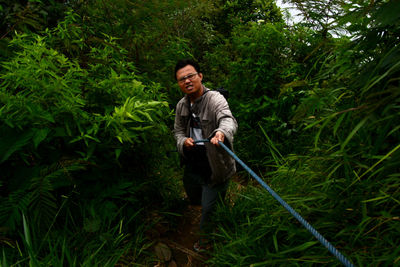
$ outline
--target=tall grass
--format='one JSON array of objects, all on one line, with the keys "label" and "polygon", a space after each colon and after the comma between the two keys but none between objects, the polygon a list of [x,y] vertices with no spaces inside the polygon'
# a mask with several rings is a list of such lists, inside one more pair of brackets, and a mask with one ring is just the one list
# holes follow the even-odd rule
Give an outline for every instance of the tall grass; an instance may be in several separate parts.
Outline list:
[{"label": "tall grass", "polygon": [[[358,29],[352,42],[337,42],[331,52],[323,55],[324,63],[316,75],[308,77],[310,86],[297,109],[295,123],[302,125],[302,131],[297,135],[298,145],[294,151],[301,151],[294,154],[282,153],[276,149],[290,143],[277,144],[268,136],[270,129],[260,128],[265,137],[265,146],[269,155],[263,163],[267,171],[263,173],[265,180],[274,190],[357,266],[392,266],[400,264],[400,252],[398,240],[400,240],[400,131],[400,63],[400,49],[397,36],[400,31],[400,23],[384,15],[400,8],[392,2],[382,3],[376,5],[356,7],[353,16],[358,18],[370,14],[365,24],[352,21],[352,27]],[[216,219],[220,225],[216,235],[216,249],[210,263],[220,266],[256,266],[275,265],[308,266],[322,264],[332,266],[341,264],[320,244],[285,210],[263,189],[255,184],[240,192],[233,190],[235,198],[233,206],[219,208]]]},{"label": "tall grass", "polygon": [[[4,266],[110,266],[115,266],[124,254],[128,254],[133,255],[137,261],[143,254],[149,243],[144,235],[147,226],[143,223],[134,228],[127,229],[124,225],[124,223],[130,224],[130,221],[138,220],[139,213],[137,213],[125,222],[122,220],[116,223],[101,223],[98,230],[94,231],[87,229],[73,229],[71,220],[72,218],[66,219],[62,228],[51,229],[45,236],[41,236],[34,230],[37,230],[23,214],[23,232],[20,239],[16,241],[16,246],[13,248],[8,247],[3,250],[3,262]],[[7,265],[6,262],[12,262],[12,265]]]},{"label": "tall grass", "polygon": [[[309,157],[292,155],[287,157],[287,165],[278,166],[277,170],[266,174],[264,179],[274,190],[309,222],[337,248],[357,265],[364,266],[375,266],[380,263],[384,265],[394,265],[399,259],[398,241],[400,233],[399,205],[396,198],[384,192],[389,188],[396,188],[397,196],[399,187],[398,174],[394,174],[386,179],[384,184],[379,185],[383,189],[371,191],[377,187],[370,181],[361,181],[358,187],[349,194],[341,185],[341,179],[332,179],[327,177],[325,168],[321,168],[321,156]],[[234,206],[220,206],[217,212],[217,222],[219,226],[216,236],[216,244],[214,256],[209,262],[216,266],[278,266],[282,265],[298,266],[310,266],[316,264],[329,264],[329,266],[340,266],[340,262],[335,259],[321,244],[262,188],[254,183],[242,191],[237,191],[235,183],[231,188]],[[370,196],[366,196],[363,192],[371,190]]]}]

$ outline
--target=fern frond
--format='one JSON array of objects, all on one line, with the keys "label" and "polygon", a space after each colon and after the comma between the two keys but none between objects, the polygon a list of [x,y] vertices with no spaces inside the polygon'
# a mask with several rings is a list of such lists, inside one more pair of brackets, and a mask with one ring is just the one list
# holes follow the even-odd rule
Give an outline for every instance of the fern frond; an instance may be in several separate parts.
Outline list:
[{"label": "fern frond", "polygon": [[9,194],[8,198],[2,198],[0,208],[0,224],[3,225],[13,231],[17,229],[22,220],[21,215],[22,213],[26,213],[28,206],[30,202],[31,195],[28,191],[24,190],[18,190]]},{"label": "fern frond", "polygon": [[15,131],[11,131],[6,134],[2,136],[0,144],[0,153],[2,156],[0,159],[0,163],[1,163],[5,161],[14,153],[20,150],[29,143],[34,135],[34,131],[30,130],[20,133],[19,133]]},{"label": "fern frond", "polygon": [[53,189],[48,177],[48,176],[35,177],[31,179],[31,197],[30,208],[32,212],[34,222],[39,223],[38,225],[48,226],[51,223],[52,219],[56,213],[57,207],[56,200],[53,194]]},{"label": "fern frond", "polygon": [[56,197],[53,189],[61,185],[71,184],[72,177],[71,172],[83,169],[84,168],[83,164],[86,163],[79,160],[61,160],[45,167],[39,172],[39,176],[32,178],[30,187],[31,195],[31,200],[29,205],[33,213],[34,222],[38,223],[38,225],[46,227],[52,222],[56,214],[58,207]]}]

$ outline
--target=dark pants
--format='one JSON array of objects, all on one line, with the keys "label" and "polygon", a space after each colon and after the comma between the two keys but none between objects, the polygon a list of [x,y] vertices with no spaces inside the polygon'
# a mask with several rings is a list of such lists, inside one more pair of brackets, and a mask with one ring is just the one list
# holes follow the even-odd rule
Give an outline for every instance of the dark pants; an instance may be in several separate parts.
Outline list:
[{"label": "dark pants", "polygon": [[192,204],[202,206],[202,214],[200,224],[200,230],[205,233],[210,231],[210,217],[218,201],[223,201],[225,197],[229,184],[229,180],[219,185],[210,186],[211,169],[204,151],[201,148],[194,152],[198,153],[195,158],[191,158],[186,164],[184,172],[183,181],[184,187],[191,203]]}]

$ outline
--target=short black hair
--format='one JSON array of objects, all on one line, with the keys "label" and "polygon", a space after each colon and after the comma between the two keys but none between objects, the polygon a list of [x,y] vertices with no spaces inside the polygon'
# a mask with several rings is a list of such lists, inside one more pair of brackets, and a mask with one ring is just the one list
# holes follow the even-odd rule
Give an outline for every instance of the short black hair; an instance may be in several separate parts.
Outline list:
[{"label": "short black hair", "polygon": [[194,60],[192,59],[182,59],[178,61],[175,67],[175,77],[176,79],[176,74],[178,70],[184,68],[185,66],[190,65],[194,67],[196,71],[196,72],[201,73],[200,65]]}]

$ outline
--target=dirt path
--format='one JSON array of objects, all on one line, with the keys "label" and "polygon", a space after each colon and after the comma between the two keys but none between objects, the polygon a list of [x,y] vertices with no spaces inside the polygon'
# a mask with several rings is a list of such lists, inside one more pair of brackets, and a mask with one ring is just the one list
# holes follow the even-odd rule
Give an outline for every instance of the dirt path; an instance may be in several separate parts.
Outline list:
[{"label": "dirt path", "polygon": [[201,206],[196,206],[188,205],[183,212],[176,229],[172,229],[161,235],[158,244],[156,244],[154,248],[157,255],[161,261],[155,266],[159,267],[166,266],[171,267],[175,266],[180,267],[199,267],[208,266],[204,263],[207,259],[207,253],[198,253],[194,251],[193,244],[199,239],[198,232],[201,213]]},{"label": "dirt path", "polygon": [[[164,225],[160,224],[156,225],[154,230],[157,232],[157,236],[154,236],[153,240],[157,240],[154,250],[160,261],[153,267],[205,267],[209,266],[205,262],[210,256],[211,249],[205,252],[199,253],[195,252],[193,248],[194,243],[199,239],[199,224],[201,216],[201,206],[187,205],[182,211],[182,216],[179,217],[178,222],[173,230],[169,223],[164,221]],[[249,179],[236,176],[232,179],[236,182],[236,189],[233,191],[240,192],[247,184]],[[233,205],[234,198],[228,190],[226,201],[227,205]]]}]

